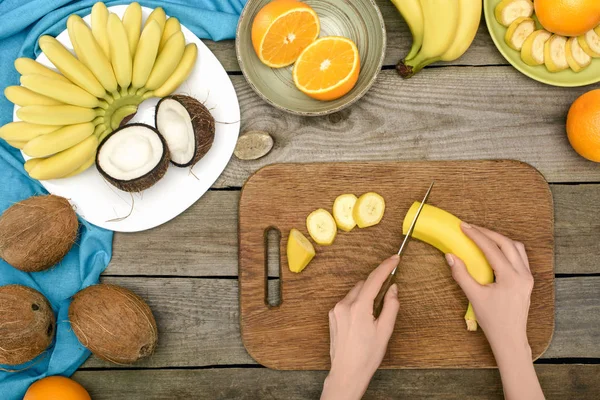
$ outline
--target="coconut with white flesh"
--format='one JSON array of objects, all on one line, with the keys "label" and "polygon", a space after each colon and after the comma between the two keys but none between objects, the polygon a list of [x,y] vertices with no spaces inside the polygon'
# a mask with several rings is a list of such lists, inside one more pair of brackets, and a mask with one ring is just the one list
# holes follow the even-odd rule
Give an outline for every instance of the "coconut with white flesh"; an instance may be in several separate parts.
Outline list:
[{"label": "coconut with white flesh", "polygon": [[156,107],[155,124],[158,130],[164,137],[169,148],[171,162],[178,167],[192,167],[203,157],[207,154],[213,144],[215,132],[215,120],[206,107],[199,101],[192,97],[184,95],[171,95],[160,100]]},{"label": "coconut with white flesh", "polygon": [[96,164],[99,171],[104,178],[116,187],[127,192],[140,192],[152,186],[163,177],[169,166],[169,151],[166,141],[154,127],[144,124],[136,123],[125,125],[114,131],[100,144],[96,157]]}]

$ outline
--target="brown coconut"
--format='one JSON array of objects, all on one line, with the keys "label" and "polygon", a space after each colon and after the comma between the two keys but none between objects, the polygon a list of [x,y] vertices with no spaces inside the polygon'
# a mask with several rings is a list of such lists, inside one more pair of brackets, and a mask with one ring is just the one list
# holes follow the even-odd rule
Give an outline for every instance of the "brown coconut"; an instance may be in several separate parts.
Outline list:
[{"label": "brown coconut", "polygon": [[73,330],[80,342],[94,354],[103,359],[118,364],[131,364],[141,359],[149,356],[154,352],[158,338],[157,326],[151,310],[144,300],[129,290],[115,285],[107,284],[97,284],[82,290],[75,295],[69,309],[69,319]]},{"label": "brown coconut", "polygon": [[50,305],[46,298],[38,291],[22,285],[8,285],[0,288],[0,364],[17,365],[30,361],[42,353],[52,342],[55,331],[55,318]]},{"label": "brown coconut", "polygon": [[0,257],[17,269],[28,272],[35,272],[47,269],[61,261],[70,250],[77,237],[78,225],[77,216],[68,200],[62,197],[54,195],[46,195],[29,198],[13,205],[4,212],[0,218]]}]

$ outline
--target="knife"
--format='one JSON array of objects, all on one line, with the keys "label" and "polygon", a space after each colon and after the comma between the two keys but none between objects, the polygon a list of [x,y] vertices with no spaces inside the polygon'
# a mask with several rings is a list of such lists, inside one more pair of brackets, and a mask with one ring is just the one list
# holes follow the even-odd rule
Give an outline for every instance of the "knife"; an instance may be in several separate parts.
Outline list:
[{"label": "knife", "polygon": [[[395,278],[398,267],[397,265],[384,282],[379,292],[374,301],[373,314],[375,318],[378,318],[382,310],[385,296],[391,286],[395,282]],[[400,258],[400,262],[408,243],[413,233],[419,216],[427,200],[434,185],[435,181],[433,181],[430,186],[425,195],[406,234],[397,254]]]}]

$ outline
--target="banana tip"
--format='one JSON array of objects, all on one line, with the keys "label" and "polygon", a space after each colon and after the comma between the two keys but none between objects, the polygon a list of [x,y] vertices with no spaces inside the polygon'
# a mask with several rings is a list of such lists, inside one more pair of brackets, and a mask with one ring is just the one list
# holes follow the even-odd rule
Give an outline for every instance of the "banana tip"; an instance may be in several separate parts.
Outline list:
[{"label": "banana tip", "polygon": [[477,321],[473,320],[468,320],[468,319],[466,320],[467,330],[472,332],[477,331],[478,327]]},{"label": "banana tip", "polygon": [[401,61],[396,65],[396,69],[398,73],[402,78],[407,79],[413,76],[414,74],[413,67],[409,65],[407,65],[402,61]]}]

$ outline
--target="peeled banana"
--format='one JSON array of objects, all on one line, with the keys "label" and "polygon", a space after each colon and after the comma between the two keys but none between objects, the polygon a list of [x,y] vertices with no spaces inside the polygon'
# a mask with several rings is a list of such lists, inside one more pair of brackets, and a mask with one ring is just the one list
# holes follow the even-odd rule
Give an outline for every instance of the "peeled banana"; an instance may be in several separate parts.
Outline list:
[{"label": "peeled banana", "polygon": [[[446,211],[425,203],[416,223],[412,236],[417,239],[433,246],[445,254],[450,253],[455,255],[463,261],[469,273],[478,283],[483,285],[493,283],[494,279],[493,271],[482,251],[462,231],[460,226],[461,220]],[[421,203],[414,202],[405,217],[403,224],[403,234],[407,233]],[[467,330],[472,331],[477,330],[477,321],[470,303],[465,316]]]},{"label": "peeled banana", "polygon": [[535,23],[533,19],[526,17],[519,17],[510,25],[505,34],[505,41],[511,48],[515,50],[520,51],[523,45],[526,40],[535,30]]},{"label": "peeled banana", "polygon": [[503,0],[495,7],[495,17],[500,24],[508,27],[517,19],[523,17],[530,18],[534,12],[534,3],[530,0]]},{"label": "peeled banana", "polygon": [[575,72],[579,72],[584,69],[588,67],[591,63],[592,57],[583,50],[579,43],[578,39],[576,37],[572,37],[567,40],[565,51],[566,55],[567,61],[571,69]]},{"label": "peeled banana", "polygon": [[382,196],[373,192],[368,192],[359,197],[353,207],[353,218],[360,229],[376,225],[382,220],[385,210],[385,202]]},{"label": "peeled banana", "polygon": [[333,216],[336,222],[338,228],[344,231],[348,232],[352,230],[356,225],[356,221],[354,220],[353,213],[354,207],[357,201],[357,197],[353,194],[342,194],[335,199],[333,206]]},{"label": "peeled banana", "polygon": [[314,211],[307,217],[306,222],[307,229],[311,237],[317,244],[324,245],[331,245],[335,240],[337,233],[337,225],[332,215],[326,209],[318,209]]},{"label": "peeled banana", "polygon": [[566,46],[567,40],[565,37],[558,35],[554,35],[545,43],[544,54],[544,62],[549,72],[558,72],[569,68],[569,66],[566,55]]},{"label": "peeled banana", "polygon": [[540,65],[544,64],[544,47],[547,40],[551,37],[551,33],[548,32],[542,29],[534,32],[530,35],[527,38],[524,42],[521,49],[521,59],[528,65],[533,66]]},{"label": "peeled banana", "polygon": [[17,110],[17,117],[23,121],[10,123],[0,128],[0,137],[32,158],[26,162],[25,169],[34,179],[54,179],[72,176],[82,172],[94,163],[97,144],[120,125],[124,118],[136,113],[138,105],[148,97],[169,95],[186,80],[193,70],[197,56],[197,45],[186,44],[178,18],[167,18],[162,8],[155,9],[147,19],[142,30],[142,9],[138,2],[130,3],[121,19],[100,2],[92,7],[91,28],[79,15],[71,15],[67,20],[67,30],[75,55],[53,37],[45,35],[39,38],[40,48],[59,72],[28,58],[15,59],[15,67],[21,74],[21,86],[10,86],[5,89],[6,99],[22,107]]}]

